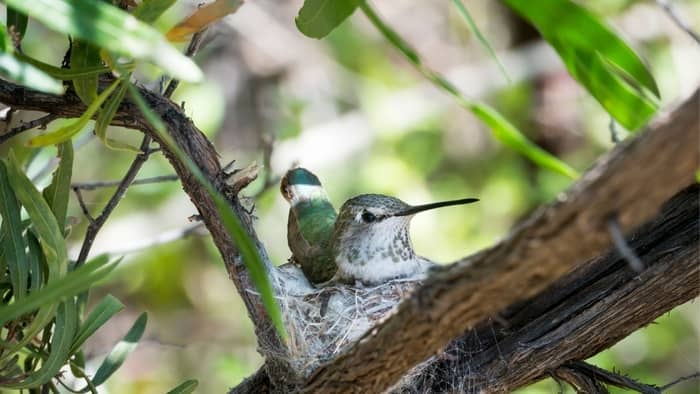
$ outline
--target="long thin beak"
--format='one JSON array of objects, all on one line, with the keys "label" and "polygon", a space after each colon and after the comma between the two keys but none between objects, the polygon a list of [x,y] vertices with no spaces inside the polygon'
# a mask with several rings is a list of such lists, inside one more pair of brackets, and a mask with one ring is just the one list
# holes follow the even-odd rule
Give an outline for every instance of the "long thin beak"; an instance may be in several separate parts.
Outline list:
[{"label": "long thin beak", "polygon": [[414,206],[394,214],[392,216],[408,216],[424,211],[443,207],[457,205],[461,205],[473,203],[479,201],[479,199],[473,198],[466,198],[464,199],[454,200],[438,202]]}]

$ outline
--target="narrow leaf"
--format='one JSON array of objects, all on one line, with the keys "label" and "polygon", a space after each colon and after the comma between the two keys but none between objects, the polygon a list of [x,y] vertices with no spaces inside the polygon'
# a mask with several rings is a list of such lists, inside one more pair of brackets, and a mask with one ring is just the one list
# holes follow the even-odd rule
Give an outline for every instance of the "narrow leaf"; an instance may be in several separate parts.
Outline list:
[{"label": "narrow leaf", "polygon": [[144,0],[136,7],[132,13],[135,17],[142,21],[146,23],[152,24],[168,9],[174,4],[176,0]]},{"label": "narrow leaf", "polygon": [[22,234],[23,228],[20,215],[20,205],[13,191],[10,183],[5,165],[0,160],[0,215],[2,218],[2,225],[0,229],[3,235],[0,245],[4,251],[4,258],[6,259],[15,300],[19,300],[25,297],[27,290],[27,284],[29,276],[28,265],[28,259],[25,250],[25,242]]},{"label": "narrow leaf", "polygon": [[571,73],[608,112],[622,125],[630,131],[636,131],[646,124],[656,111],[658,107],[656,103],[647,98],[634,89],[624,80],[611,70],[611,66],[598,53],[588,56],[578,51],[561,49],[562,57]]},{"label": "narrow leaf", "polygon": [[54,131],[49,132],[45,134],[37,136],[28,141],[27,145],[29,146],[36,147],[57,144],[68,140],[73,136],[85,128],[85,127],[95,114],[106,99],[116,88],[119,84],[120,80],[116,80],[107,88],[90,104],[82,115],[76,121],[69,124]]},{"label": "narrow leaf", "polygon": [[165,40],[158,31],[124,11],[105,2],[99,1],[71,0],[5,0],[6,4],[44,24],[51,29],[82,39],[104,49],[137,59],[142,59],[155,64],[174,77],[183,80],[194,82],[201,80],[203,76],[201,71],[192,60],[182,54]]},{"label": "narrow leaf", "polygon": [[191,380],[187,380],[174,388],[171,390],[166,393],[168,394],[189,394],[194,392],[198,385],[198,381],[193,379]]},{"label": "narrow leaf", "polygon": [[105,382],[122,364],[128,356],[136,347],[145,329],[147,322],[147,313],[143,312],[134,323],[122,340],[116,345],[105,359],[96,372],[92,380],[94,385],[98,386]]},{"label": "narrow leaf", "polygon": [[578,177],[577,173],[562,161],[546,152],[528,140],[521,132],[494,109],[484,104],[469,99],[455,86],[441,75],[425,66],[416,51],[375,13],[368,3],[364,2],[359,5],[364,13],[372,23],[384,36],[394,46],[429,80],[436,86],[453,96],[460,105],[472,112],[491,128],[492,133],[497,140],[523,154],[534,162],[568,177]]},{"label": "narrow leaf", "polygon": [[508,82],[512,82],[504,66],[498,57],[495,51],[486,38],[481,32],[473,19],[461,0],[453,0],[453,3],[465,21],[472,32],[476,37],[480,43],[487,51],[491,57],[497,64],[500,70]]},{"label": "narrow leaf", "polygon": [[29,285],[30,292],[35,292],[43,286],[44,280],[44,270],[43,268],[46,264],[39,242],[32,232],[27,232],[27,239],[29,254],[28,252],[30,275],[30,287]]},{"label": "narrow leaf", "polygon": [[617,35],[599,18],[582,6],[570,0],[535,0],[527,2],[515,0],[505,0],[506,4],[515,11],[528,20],[543,34],[547,40],[556,39],[569,48],[581,50],[590,54],[598,52],[607,60],[615,64],[635,81],[659,97],[659,90],[654,79],[644,63],[626,43]]},{"label": "narrow leaf", "polygon": [[305,0],[303,5],[295,19],[298,30],[308,37],[320,39],[326,36],[352,14],[361,2],[363,0]]},{"label": "narrow leaf", "polygon": [[[54,66],[20,53],[15,53],[15,56],[20,60],[31,65],[44,72],[50,76],[62,80],[72,80],[79,78],[113,72],[111,68],[104,65],[80,68],[73,68],[67,69]],[[132,62],[127,63],[120,63],[119,68],[129,71],[133,70],[136,65]]]},{"label": "narrow leaf", "polygon": [[263,304],[278,333],[282,338],[286,338],[286,332],[278,305],[274,296],[274,292],[265,266],[252,241],[226,199],[211,184],[192,160],[172,138],[167,132],[162,121],[148,106],[134,86],[130,84],[130,95],[148,122],[153,126],[154,130],[176,156],[188,169],[191,173],[205,188],[213,200],[224,225],[235,242],[240,252],[244,264],[248,270],[255,286],[261,294]]},{"label": "narrow leaf", "polygon": [[[101,66],[99,52],[99,48],[89,43],[82,40],[73,40],[70,55],[70,69],[83,69],[91,67]],[[98,75],[92,75],[73,79],[73,85],[77,95],[86,106],[90,105],[97,97],[98,79]]]},{"label": "narrow leaf", "polygon": [[71,348],[71,354],[75,353],[89,337],[113,316],[124,308],[124,306],[120,301],[110,294],[107,294],[91,312],[78,331]]},{"label": "narrow leaf", "polygon": [[236,11],[244,1],[240,0],[217,0],[212,3],[207,4],[197,9],[195,12],[172,28],[166,35],[167,39],[174,42],[183,41],[190,35],[202,30],[214,22]]},{"label": "narrow leaf", "polygon": [[64,230],[70,191],[70,184],[72,176],[73,160],[73,147],[71,141],[67,141],[57,146],[57,151],[59,160],[59,164],[53,174],[51,183],[42,193],[53,213],[60,229]]},{"label": "narrow leaf", "polygon": [[513,125],[505,119],[502,115],[492,108],[484,104],[478,103],[474,103],[471,107],[473,113],[483,122],[490,127],[495,138],[500,142],[514,150],[519,152],[527,157],[542,167],[547,168],[571,178],[576,178],[580,175],[569,166],[542,149],[530,141]]},{"label": "narrow leaf", "polygon": [[17,197],[26,210],[32,222],[32,226],[40,240],[49,264],[49,281],[64,276],[67,270],[67,252],[62,230],[60,229],[53,213],[43,197],[21,169],[17,163],[14,155],[10,154],[9,158],[6,162],[10,183]]},{"label": "narrow leaf", "polygon": [[36,309],[45,304],[51,304],[66,298],[72,297],[88,288],[98,281],[106,277],[118,264],[119,260],[107,265],[109,261],[107,255],[100,255],[84,265],[69,273],[64,277],[50,282],[38,291],[32,293],[20,301],[8,305],[0,306],[0,324],[19,317]]},{"label": "narrow leaf", "polygon": [[107,130],[113,119],[128,89],[128,81],[129,75],[127,75],[122,78],[118,88],[109,98],[105,103],[97,118],[95,125],[95,134],[108,148],[116,150],[122,150],[136,153],[140,152],[139,148],[128,144],[111,139],[106,137]]},{"label": "narrow leaf", "polygon": [[23,380],[15,383],[5,384],[4,387],[11,388],[32,388],[46,383],[59,373],[62,366],[66,364],[70,355],[70,347],[76,331],[77,315],[77,310],[73,298],[61,303],[56,314],[56,322],[51,342],[51,350],[49,355],[42,365],[40,369]]},{"label": "narrow leaf", "polygon": [[51,94],[62,94],[64,90],[63,86],[60,81],[54,79],[45,73],[31,65],[21,61],[11,54],[3,51],[0,55],[0,76],[16,82],[29,88]]},{"label": "narrow leaf", "polygon": [[6,22],[7,30],[12,34],[16,36],[20,42],[24,37],[27,28],[28,22],[28,17],[24,14],[18,12],[10,7],[6,7]]}]

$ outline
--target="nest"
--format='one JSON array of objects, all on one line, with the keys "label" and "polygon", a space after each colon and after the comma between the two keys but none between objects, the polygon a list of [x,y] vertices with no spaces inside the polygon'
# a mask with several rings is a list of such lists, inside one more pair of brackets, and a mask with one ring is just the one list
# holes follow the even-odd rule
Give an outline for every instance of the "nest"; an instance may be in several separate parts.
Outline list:
[{"label": "nest", "polygon": [[289,337],[287,344],[286,354],[279,354],[279,350],[271,349],[261,344],[262,353],[279,359],[283,358],[301,376],[306,376],[324,361],[332,358],[350,346],[379,322],[392,313],[401,300],[407,296],[420,283],[418,279],[397,279],[373,287],[351,286],[341,284],[319,288],[311,286],[300,270],[291,264],[285,264],[278,269],[274,278]]}]

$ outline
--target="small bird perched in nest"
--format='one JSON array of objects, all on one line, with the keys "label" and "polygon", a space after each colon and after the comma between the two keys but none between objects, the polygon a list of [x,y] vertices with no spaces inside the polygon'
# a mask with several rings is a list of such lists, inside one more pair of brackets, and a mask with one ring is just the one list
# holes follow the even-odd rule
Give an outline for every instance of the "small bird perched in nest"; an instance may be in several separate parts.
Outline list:
[{"label": "small bird perched in nest", "polygon": [[299,167],[288,171],[281,182],[281,193],[290,204],[288,224],[288,243],[294,259],[311,283],[322,286],[326,281],[351,283],[360,282],[366,285],[377,285],[397,278],[420,277],[435,263],[415,253],[409,235],[409,223],[415,214],[436,208],[473,203],[479,199],[469,198],[413,206],[393,197],[377,194],[365,194],[354,197],[345,202],[337,215],[317,177],[308,170]]},{"label": "small bird perched in nest", "polygon": [[333,277],[337,269],[330,248],[330,244],[336,218],[336,212],[318,178],[313,173],[303,168],[299,167],[289,170],[281,180],[281,192],[283,196],[290,204],[287,228],[288,245],[293,255],[294,262],[300,266],[307,279],[314,284],[326,282]]}]

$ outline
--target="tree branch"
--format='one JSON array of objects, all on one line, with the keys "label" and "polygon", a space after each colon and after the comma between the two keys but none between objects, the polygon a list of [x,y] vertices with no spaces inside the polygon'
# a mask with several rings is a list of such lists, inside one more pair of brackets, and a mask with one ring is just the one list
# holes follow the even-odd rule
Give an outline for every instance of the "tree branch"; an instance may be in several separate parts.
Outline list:
[{"label": "tree branch", "polygon": [[567,192],[554,203],[537,212],[504,241],[474,256],[436,270],[421,287],[400,305],[396,314],[369,332],[353,347],[318,369],[308,380],[306,390],[316,392],[380,392],[394,384],[411,368],[444,348],[449,341],[490,316],[494,316],[509,305],[526,300],[550,286],[579,264],[606,250],[612,244],[605,224],[611,216],[617,215],[622,229],[628,231],[647,221],[657,213],[661,205],[679,190],[692,182],[699,162],[698,139],[700,93],[696,93],[669,116],[662,118],[640,135],[621,144],[599,161]]},{"label": "tree branch", "polygon": [[[268,344],[278,343],[278,339],[258,295],[250,291],[253,286],[242,263],[238,251],[220,219],[215,204],[204,187],[192,176],[184,163],[180,162],[174,154],[168,150],[134,103],[127,99],[122,102],[112,124],[142,131],[162,146],[162,151],[171,164],[182,181],[183,188],[197,208],[215,243],[223,259],[230,277],[245,303],[251,319],[255,325],[258,337],[266,340]],[[252,221],[239,202],[237,196],[226,193],[228,189],[216,150],[208,139],[195,126],[178,105],[159,94],[140,87],[139,91],[153,111],[158,114],[166,125],[168,133],[219,191],[228,195],[233,209],[254,241],[268,270],[272,270],[272,265],[252,226]],[[54,114],[59,117],[78,117],[85,111],[85,107],[72,89],[60,96],[56,96],[34,91],[8,81],[0,80],[0,101],[16,109],[34,110]],[[112,81],[103,80],[100,85],[106,85]]]}]

